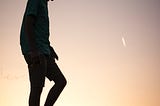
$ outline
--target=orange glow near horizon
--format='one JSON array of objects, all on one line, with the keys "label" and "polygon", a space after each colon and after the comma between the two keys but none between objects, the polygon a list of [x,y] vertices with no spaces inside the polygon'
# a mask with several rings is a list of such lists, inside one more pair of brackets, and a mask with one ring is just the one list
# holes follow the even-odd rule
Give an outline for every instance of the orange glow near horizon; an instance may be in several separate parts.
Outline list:
[{"label": "orange glow near horizon", "polygon": [[[133,106],[160,106],[160,37],[160,20],[160,1],[152,0],[66,0],[56,0],[53,2],[49,2],[50,28],[50,41],[53,46],[59,55],[60,59],[57,63],[66,77],[68,84],[60,96],[55,105],[56,106]],[[1,1],[0,8],[1,13],[0,28],[0,48],[1,52],[0,59],[0,106],[28,106],[29,86],[29,82],[27,68],[26,64],[21,53],[19,42],[19,35],[21,23],[27,0],[13,1],[9,0]],[[47,80],[41,98],[41,106],[43,106],[45,99],[50,88],[54,83]]]}]

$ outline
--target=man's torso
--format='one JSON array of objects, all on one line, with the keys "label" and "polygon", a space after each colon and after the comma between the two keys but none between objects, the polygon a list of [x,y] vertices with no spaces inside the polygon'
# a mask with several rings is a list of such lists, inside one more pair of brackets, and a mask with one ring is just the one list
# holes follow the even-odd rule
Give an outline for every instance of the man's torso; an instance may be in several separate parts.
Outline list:
[{"label": "man's torso", "polygon": [[40,52],[44,54],[50,54],[49,45],[50,45],[49,38],[49,21],[48,12],[47,1],[45,0],[28,0],[27,6],[26,9],[24,16],[22,25],[21,29],[20,40],[21,45],[22,53],[25,54],[29,53],[30,51],[27,39],[27,36],[24,29],[25,29],[24,26],[24,21],[27,15],[33,15],[37,18],[36,19],[34,26],[34,30],[36,47],[39,51]]}]

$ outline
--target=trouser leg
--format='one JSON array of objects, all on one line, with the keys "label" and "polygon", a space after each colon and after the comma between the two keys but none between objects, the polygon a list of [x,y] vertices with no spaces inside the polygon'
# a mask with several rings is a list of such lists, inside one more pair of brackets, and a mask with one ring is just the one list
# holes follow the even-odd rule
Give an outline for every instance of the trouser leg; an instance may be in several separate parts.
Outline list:
[{"label": "trouser leg", "polygon": [[35,59],[34,57],[34,59],[30,57],[32,56],[28,55],[25,55],[25,59],[28,65],[29,72],[30,86],[31,86],[30,91],[29,102],[29,106],[40,106],[40,98],[42,90],[44,85],[46,72],[47,70],[47,61],[45,56],[44,55],[40,55],[39,57]]},{"label": "trouser leg", "polygon": [[29,99],[29,106],[40,106],[40,98],[43,87],[31,87],[31,89]]},{"label": "trouser leg", "polygon": [[45,106],[53,106],[56,101],[64,88],[65,87],[67,82],[64,76],[58,67],[56,63],[53,63],[55,64],[51,66],[53,67],[49,67],[53,70],[54,69],[55,76],[54,74],[53,81],[56,83],[54,85],[50,90],[47,97],[45,104]]}]

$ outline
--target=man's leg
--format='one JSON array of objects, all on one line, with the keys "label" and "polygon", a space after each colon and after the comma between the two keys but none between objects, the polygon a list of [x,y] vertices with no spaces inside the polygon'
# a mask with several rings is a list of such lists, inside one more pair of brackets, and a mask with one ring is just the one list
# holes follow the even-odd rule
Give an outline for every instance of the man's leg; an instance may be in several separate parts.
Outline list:
[{"label": "man's leg", "polygon": [[40,106],[40,98],[42,90],[42,87],[31,87],[30,95],[29,100],[29,106]]},{"label": "man's leg", "polygon": [[56,101],[64,88],[65,87],[67,82],[64,76],[55,62],[48,65],[50,66],[46,67],[48,68],[47,72],[47,76],[49,79],[54,81],[55,83],[55,84],[50,90],[45,103],[45,106],[53,106],[53,105]]},{"label": "man's leg", "polygon": [[40,106],[40,98],[42,90],[44,85],[47,66],[47,63],[46,59],[44,55],[40,55],[39,57],[35,59],[31,59],[30,55],[25,55],[25,59],[28,65],[29,71],[30,85],[31,87],[29,99],[29,106]]}]

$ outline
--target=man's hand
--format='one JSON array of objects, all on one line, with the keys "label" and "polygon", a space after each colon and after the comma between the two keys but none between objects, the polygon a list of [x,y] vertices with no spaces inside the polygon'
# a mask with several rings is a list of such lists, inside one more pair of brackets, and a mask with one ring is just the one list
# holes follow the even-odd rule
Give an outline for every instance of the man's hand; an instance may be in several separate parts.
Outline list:
[{"label": "man's hand", "polygon": [[56,55],[55,57],[58,62],[59,58],[57,54]]},{"label": "man's hand", "polygon": [[54,57],[57,61],[59,58],[58,56],[52,47],[50,46],[51,57]]}]

